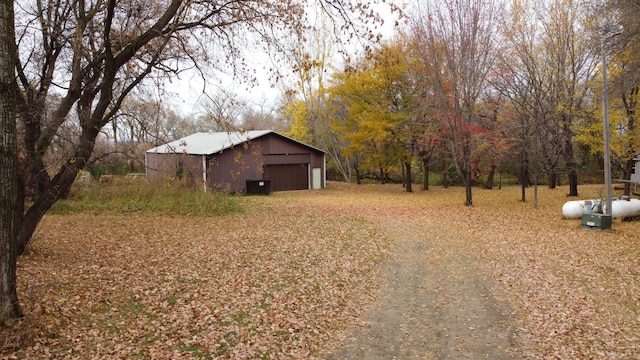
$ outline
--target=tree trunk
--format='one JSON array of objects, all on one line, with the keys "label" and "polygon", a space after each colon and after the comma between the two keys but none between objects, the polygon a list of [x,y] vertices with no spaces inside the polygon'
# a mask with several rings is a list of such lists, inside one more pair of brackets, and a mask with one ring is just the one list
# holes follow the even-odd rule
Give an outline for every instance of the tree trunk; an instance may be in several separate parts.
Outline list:
[{"label": "tree trunk", "polygon": [[533,184],[532,183],[529,173],[529,169],[528,165],[527,165],[524,172],[523,173],[521,179],[521,181],[524,187],[529,187]]},{"label": "tree trunk", "polygon": [[529,182],[528,179],[528,171],[529,173],[528,165],[528,161],[526,157],[526,155],[522,162],[522,165],[520,173],[521,193],[521,202],[526,202],[526,186],[527,188]]},{"label": "tree trunk", "polygon": [[465,206],[473,206],[472,196],[473,174],[473,168],[471,162],[471,152],[469,148],[468,139],[466,139],[462,146],[463,166],[463,180],[465,187]]},{"label": "tree trunk", "polygon": [[538,185],[540,176],[539,171],[538,169],[535,169],[533,179],[534,194],[533,197],[533,205],[534,209],[538,209]]},{"label": "tree trunk", "polygon": [[[638,96],[640,93],[640,86],[633,86],[627,94],[623,92],[622,96],[623,104],[624,104],[627,121],[627,129],[631,135],[636,131],[637,127],[636,109],[638,105]],[[630,141],[627,146],[627,154],[628,159],[624,165],[623,175],[623,179],[629,181],[624,183],[624,195],[631,196],[631,186],[630,179],[634,169],[636,153],[639,150],[635,147],[636,142]],[[640,169],[636,169],[636,171],[640,171]]]},{"label": "tree trunk", "polygon": [[17,294],[16,267],[17,263],[16,222],[18,218],[16,215],[18,199],[17,152],[16,105],[15,101],[17,86],[15,79],[15,60],[16,56],[14,26],[13,0],[1,0],[0,5],[0,183],[2,187],[0,194],[0,327],[9,319],[21,316]]},{"label": "tree trunk", "polygon": [[569,192],[568,196],[575,197],[579,196],[578,195],[578,175],[577,171],[574,165],[574,168],[569,170],[568,176],[569,186]]},{"label": "tree trunk", "polygon": [[625,164],[623,172],[623,179],[628,181],[624,183],[624,195],[630,196],[631,194],[631,185],[630,181],[632,173],[633,173],[633,168],[636,160],[630,159],[625,162]]},{"label": "tree trunk", "polygon": [[493,164],[489,166],[489,171],[487,179],[485,186],[485,189],[492,189],[493,187],[493,183],[495,174],[496,166],[497,165]]},{"label": "tree trunk", "polygon": [[472,185],[470,181],[469,183],[465,185],[465,191],[466,197],[465,206],[471,206],[473,205],[472,198]]},{"label": "tree trunk", "polygon": [[548,175],[548,188],[551,189],[555,189],[557,185],[557,174],[554,169]]},{"label": "tree trunk", "polygon": [[467,158],[464,163],[465,169],[463,173],[463,180],[465,187],[465,206],[473,206],[472,197],[472,178],[473,170],[470,163]]},{"label": "tree trunk", "polygon": [[412,162],[408,161],[404,163],[405,167],[405,176],[406,188],[406,192],[412,192],[412,180],[411,163]]},{"label": "tree trunk", "polygon": [[566,136],[564,155],[568,170],[569,193],[568,196],[573,197],[578,197],[578,180],[577,165],[574,154],[573,147],[573,140],[572,142],[573,135],[569,127],[569,121],[565,121],[565,138]]},{"label": "tree trunk", "polygon": [[50,181],[44,193],[34,199],[34,201],[22,218],[18,225],[17,236],[17,248],[19,256],[23,254],[38,224],[47,211],[51,208],[60,197],[69,191],[79,171],[84,168],[93,151],[96,138],[99,133],[98,128],[90,128],[82,131],[79,143],[75,153]]},{"label": "tree trunk", "polygon": [[444,164],[442,174],[442,184],[444,188],[448,188],[449,182],[448,174],[448,170],[446,164]]},{"label": "tree trunk", "polygon": [[422,159],[423,163],[424,175],[422,190],[429,190],[429,158],[427,157],[423,157]]}]

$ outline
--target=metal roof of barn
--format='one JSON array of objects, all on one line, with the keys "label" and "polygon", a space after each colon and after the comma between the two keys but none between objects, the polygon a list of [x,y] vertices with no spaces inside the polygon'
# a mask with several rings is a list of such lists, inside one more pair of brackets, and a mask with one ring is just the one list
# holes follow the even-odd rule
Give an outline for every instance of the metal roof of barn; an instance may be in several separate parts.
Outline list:
[{"label": "metal roof of barn", "polygon": [[324,151],[317,149],[293,139],[287,137],[271,130],[255,130],[251,131],[225,132],[199,132],[148,150],[147,153],[180,153],[196,155],[210,155],[239,145],[244,143],[261,137],[271,133],[290,140],[317,151],[325,153]]}]

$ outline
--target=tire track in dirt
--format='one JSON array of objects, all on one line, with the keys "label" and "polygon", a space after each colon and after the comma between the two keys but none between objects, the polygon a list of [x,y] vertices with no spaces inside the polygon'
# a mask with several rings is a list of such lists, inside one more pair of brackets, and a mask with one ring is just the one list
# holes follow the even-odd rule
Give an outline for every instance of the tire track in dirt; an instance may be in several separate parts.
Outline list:
[{"label": "tire track in dirt", "polygon": [[381,293],[379,302],[367,318],[367,326],[356,330],[336,350],[324,357],[329,360],[346,359],[512,359],[514,321],[507,305],[494,298],[491,293],[491,277],[482,271],[472,256],[465,251],[464,240],[440,234],[432,225],[408,218],[391,220],[381,225],[396,245],[395,254],[385,266],[387,282]]}]

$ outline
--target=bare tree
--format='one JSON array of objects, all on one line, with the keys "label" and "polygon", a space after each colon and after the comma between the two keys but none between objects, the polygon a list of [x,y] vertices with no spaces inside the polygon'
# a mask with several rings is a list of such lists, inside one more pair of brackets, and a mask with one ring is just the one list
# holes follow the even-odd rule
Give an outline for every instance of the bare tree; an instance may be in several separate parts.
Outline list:
[{"label": "bare tree", "polygon": [[[169,141],[189,135],[196,131],[196,123],[177,114],[163,103],[158,101],[146,100],[141,99],[141,94],[136,94],[127,98],[122,104],[118,112],[112,119],[110,125],[103,128],[102,135],[98,137],[91,162],[106,164],[128,163],[127,167],[120,167],[124,171],[133,171],[144,166],[144,152],[152,147],[161,145]],[[73,145],[73,136],[64,143]],[[59,155],[68,153],[56,151]]]},{"label": "bare tree", "polygon": [[326,151],[329,157],[329,167],[339,173],[346,182],[351,180],[349,160],[340,153],[344,145],[331,127],[331,123],[340,112],[341,104],[336,104],[338,109],[332,112],[333,108],[328,92],[328,73],[335,72],[335,64],[339,61],[336,52],[338,45],[332,36],[330,28],[326,26],[331,20],[326,16],[318,14],[317,21],[319,26],[306,34],[307,41],[292,41],[288,44],[287,55],[295,70],[295,76],[292,80],[293,86],[284,92],[281,109],[282,116],[290,125],[290,135],[296,139],[307,143]]},{"label": "bare tree", "polygon": [[545,55],[545,60],[542,64],[547,74],[546,86],[548,92],[554,94],[552,107],[555,111],[552,115],[557,132],[556,136],[562,148],[563,159],[567,170],[569,182],[569,196],[578,196],[578,174],[577,163],[574,146],[575,126],[579,118],[583,116],[587,106],[586,102],[591,90],[590,83],[598,66],[597,47],[593,43],[588,35],[586,12],[581,3],[573,0],[554,0],[547,3],[538,3],[536,21],[541,24],[540,50]]},{"label": "bare tree", "polygon": [[[546,54],[540,46],[540,39],[544,34],[539,27],[534,8],[530,3],[520,2],[512,5],[502,22],[508,45],[498,58],[497,65],[497,76],[492,79],[492,85],[511,103],[510,136],[515,142],[514,147],[518,153],[521,167],[520,171],[522,192],[521,201],[526,201],[526,188],[531,185],[530,175],[533,175],[533,184],[537,195],[537,185],[541,175],[545,173],[555,176],[557,166],[562,154],[563,147],[558,139],[559,132],[553,119],[555,108],[555,94],[549,91],[553,73],[546,64]],[[550,187],[554,186],[554,179],[549,180]],[[534,196],[534,207],[538,197]]]},{"label": "bare tree", "polygon": [[237,129],[242,115],[248,107],[244,100],[239,98],[238,94],[228,89],[219,88],[212,94],[208,94],[205,101],[202,106],[202,112],[196,121],[197,125],[199,131],[231,131]]},{"label": "bare tree", "polygon": [[285,132],[289,130],[289,127],[285,120],[277,116],[276,113],[275,105],[271,105],[267,102],[262,102],[246,109],[246,110],[241,117],[240,127],[244,130],[271,130],[279,132]]},{"label": "bare tree", "polygon": [[455,166],[466,188],[466,206],[472,206],[472,183],[473,173],[472,160],[473,144],[472,139],[474,131],[476,112],[475,108],[487,82],[487,78],[497,54],[497,31],[498,17],[501,13],[501,5],[498,1],[488,0],[474,0],[452,1],[448,0],[437,4],[429,3],[419,8],[418,15],[414,22],[413,30],[420,41],[424,62],[430,68],[427,72],[434,87],[437,106],[440,111],[440,119],[448,136],[449,148]]}]

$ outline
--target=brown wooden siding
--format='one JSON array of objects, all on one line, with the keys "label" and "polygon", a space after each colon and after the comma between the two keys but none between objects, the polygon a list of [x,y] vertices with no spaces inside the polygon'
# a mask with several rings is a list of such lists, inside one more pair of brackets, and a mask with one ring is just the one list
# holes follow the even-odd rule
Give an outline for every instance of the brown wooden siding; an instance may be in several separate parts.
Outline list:
[{"label": "brown wooden siding", "polygon": [[243,146],[239,146],[235,148],[226,150],[211,157],[208,162],[208,183],[210,188],[223,191],[244,192],[247,180],[255,180],[262,179],[263,163],[261,152],[261,141],[254,141]]},{"label": "brown wooden siding", "polygon": [[265,165],[271,165],[294,164],[309,164],[310,162],[311,154],[307,153],[302,154],[270,154],[264,155],[264,161]]}]

